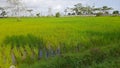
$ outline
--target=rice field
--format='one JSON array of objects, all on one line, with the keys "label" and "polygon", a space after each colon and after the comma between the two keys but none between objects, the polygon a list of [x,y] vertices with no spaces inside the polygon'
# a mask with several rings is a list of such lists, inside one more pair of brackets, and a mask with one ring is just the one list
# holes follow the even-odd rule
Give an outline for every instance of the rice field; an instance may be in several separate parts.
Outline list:
[{"label": "rice field", "polygon": [[[107,68],[107,67],[116,68],[120,66],[119,61],[115,60],[118,58],[119,60],[120,52],[120,17],[68,17],[56,18],[52,17],[50,18],[23,18],[19,21],[18,22],[16,18],[0,18],[0,68],[8,68],[12,65],[14,65],[18,68],[87,68],[85,67],[94,68],[98,67]],[[79,63],[73,63],[75,62],[81,62]],[[87,60],[82,60],[85,59]]]}]

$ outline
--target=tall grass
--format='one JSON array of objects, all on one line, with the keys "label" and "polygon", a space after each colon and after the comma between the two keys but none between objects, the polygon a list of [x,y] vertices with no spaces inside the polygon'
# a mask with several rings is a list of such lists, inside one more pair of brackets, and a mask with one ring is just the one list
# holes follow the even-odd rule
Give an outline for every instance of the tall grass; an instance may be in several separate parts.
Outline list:
[{"label": "tall grass", "polygon": [[[15,22],[17,21],[13,18],[0,19],[0,67],[4,68],[8,68],[9,66],[13,64],[21,68],[40,68],[38,67],[45,68],[85,68],[92,67],[90,68],[102,67],[106,68],[104,67],[110,66],[114,68],[113,66],[118,67],[119,65],[119,61],[115,60],[118,58],[119,60],[120,52],[119,46],[120,44],[120,30],[119,32],[120,27],[119,22],[120,22],[119,17],[71,17],[73,18],[67,17],[69,18],[22,18],[20,22]],[[17,61],[14,64],[13,61]]]}]

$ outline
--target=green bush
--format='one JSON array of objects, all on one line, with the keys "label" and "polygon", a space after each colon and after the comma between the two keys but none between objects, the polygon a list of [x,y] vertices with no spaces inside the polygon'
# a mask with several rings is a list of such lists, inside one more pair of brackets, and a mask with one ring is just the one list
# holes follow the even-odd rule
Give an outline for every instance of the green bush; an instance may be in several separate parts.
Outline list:
[{"label": "green bush", "polygon": [[96,12],[96,16],[102,16],[104,14],[102,12],[98,12],[97,14]]},{"label": "green bush", "polygon": [[115,10],[117,11],[113,11],[113,14],[117,14],[118,16],[119,12],[120,11]]},{"label": "green bush", "polygon": [[59,12],[57,12],[56,15],[57,18],[61,16]]}]

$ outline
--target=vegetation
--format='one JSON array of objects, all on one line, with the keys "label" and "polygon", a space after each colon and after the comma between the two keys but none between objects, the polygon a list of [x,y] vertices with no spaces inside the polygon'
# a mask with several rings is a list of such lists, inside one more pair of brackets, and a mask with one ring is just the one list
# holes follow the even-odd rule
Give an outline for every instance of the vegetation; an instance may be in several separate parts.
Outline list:
[{"label": "vegetation", "polygon": [[[112,9],[114,8],[106,6],[98,7],[94,6],[96,5],[91,6],[87,5],[89,6],[85,6],[81,3],[78,3],[73,6],[75,7],[68,7],[63,10],[61,10],[65,12],[65,16],[68,15],[68,16],[73,15],[71,16],[80,15],[84,15],[88,16],[86,15],[95,16],[93,15],[99,16],[103,15],[108,16],[111,14],[112,14],[111,12],[110,14],[110,10],[114,10]],[[18,18],[18,22],[21,16],[26,17],[28,17],[29,14],[29,17],[40,17],[40,12],[36,12],[34,15],[33,12],[35,10],[25,7],[23,1],[19,0],[7,0],[7,1],[10,6],[9,7],[13,7],[9,9],[8,7],[9,6],[4,7],[0,7],[0,10],[3,12],[1,13],[0,14],[3,18],[5,15],[8,15],[8,17],[17,17]],[[61,12],[53,13],[52,15],[52,9],[50,8],[48,8],[48,18],[49,16],[53,16],[54,13],[55,15],[55,17],[60,17],[60,13],[63,13]],[[119,11],[115,12],[117,11],[113,11],[113,14],[114,15],[115,14],[119,14]]]},{"label": "vegetation", "polygon": [[60,17],[60,13],[58,11],[56,14],[56,17]]},{"label": "vegetation", "polygon": [[1,10],[0,16],[5,17],[3,16],[7,15],[6,10],[5,12],[4,8],[0,7],[0,12]]},{"label": "vegetation", "polygon": [[40,17],[40,13],[37,13],[36,16],[39,17]]},{"label": "vegetation", "polygon": [[113,11],[113,14],[119,14],[119,11],[115,10],[117,11]]},{"label": "vegetation", "polygon": [[[75,7],[68,7],[63,10],[63,5],[59,5],[55,4],[55,7],[50,0],[50,4],[54,6],[52,6],[48,8],[48,12],[46,12],[46,6],[50,6],[49,2],[41,4],[41,5],[46,4],[45,7],[41,7],[36,4],[36,6],[32,5],[31,4],[31,8],[29,7],[31,2],[37,3],[37,1],[30,1],[30,2],[22,0],[7,0],[5,1],[0,1],[3,3],[0,7],[0,68],[119,68],[120,66],[120,22],[119,11],[117,10],[113,11],[113,14],[109,11],[114,9],[113,8],[108,6],[96,7],[95,4],[92,6],[86,5],[85,7],[82,3],[78,3],[73,6]],[[65,12],[65,18],[62,12],[63,11]],[[41,12],[41,9],[44,9],[43,12]],[[63,17],[59,18],[61,15],[61,13]],[[38,1],[42,3],[44,1]],[[61,1],[57,1],[61,3],[63,2]],[[55,12],[59,10],[59,12],[55,13]],[[94,17],[96,16],[101,16],[99,17]],[[53,9],[54,11],[51,10]],[[112,17],[115,16],[117,17]],[[16,20],[17,17],[17,22]]]},{"label": "vegetation", "polygon": [[16,67],[21,68],[71,68],[97,68],[95,67],[102,68],[116,68],[120,67],[119,63],[120,63],[119,59],[120,53],[120,47],[119,49],[120,43],[120,30],[119,32],[120,27],[119,22],[120,22],[119,17],[69,17],[53,18],[55,17],[48,18],[44,18],[40,17],[42,18],[21,18],[21,20],[18,24],[15,19],[16,18],[6,18],[0,19],[0,67],[3,68],[8,68],[12,65],[16,65]]},{"label": "vegetation", "polygon": [[97,13],[96,12],[96,16],[102,16],[104,14],[101,12]]},{"label": "vegetation", "polygon": [[[109,13],[110,15],[109,10],[113,10],[113,8],[111,7],[105,6],[101,7],[97,7],[97,8],[94,6],[90,7],[92,6],[84,6],[80,3],[76,4],[75,4],[73,8],[69,8],[65,9],[65,12],[64,10],[65,14],[68,12],[68,15],[98,15],[96,16],[101,15],[100,13],[102,13],[102,16],[104,14],[105,15],[109,15]],[[68,11],[73,11],[71,12]]]}]

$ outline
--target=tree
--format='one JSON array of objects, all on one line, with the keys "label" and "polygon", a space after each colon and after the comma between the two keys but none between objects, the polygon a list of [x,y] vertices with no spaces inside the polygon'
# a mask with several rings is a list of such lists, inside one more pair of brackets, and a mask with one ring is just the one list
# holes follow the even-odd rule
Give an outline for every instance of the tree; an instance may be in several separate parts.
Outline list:
[{"label": "tree", "polygon": [[5,12],[7,11],[2,11],[2,13],[0,15],[3,17],[8,14]]},{"label": "tree", "polygon": [[7,13],[4,9],[5,8],[0,7],[1,12],[0,15],[3,17],[8,14]]},{"label": "tree", "polygon": [[119,11],[117,10],[112,12],[114,13],[112,14],[119,14]]},{"label": "tree", "polygon": [[74,10],[78,16],[79,11],[80,13],[81,11],[81,10],[83,7],[81,3],[79,3],[75,5],[74,4],[75,8],[73,8],[73,12]]},{"label": "tree", "polygon": [[0,10],[3,11],[5,9],[1,7],[0,6]]},{"label": "tree", "polygon": [[100,12],[101,10],[101,8],[94,8],[93,11],[95,11]]},{"label": "tree", "polygon": [[40,13],[37,13],[36,16],[39,17],[40,17]]},{"label": "tree", "polygon": [[32,11],[34,10],[30,9],[28,10],[27,10],[30,14],[30,16],[33,16]]},{"label": "tree", "polygon": [[58,11],[56,14],[56,17],[60,17],[60,13]]},{"label": "tree", "polygon": [[77,15],[84,14],[92,14],[93,12],[91,11],[93,11],[91,7],[89,6],[83,6],[81,5],[83,4],[79,3],[73,6],[76,6],[73,8],[73,12],[74,10]]},{"label": "tree", "polygon": [[10,9],[12,13],[12,15],[16,17],[18,22],[19,20],[20,22],[20,12],[21,12],[26,9],[23,8],[22,1],[23,0],[7,0],[7,1],[10,5],[11,9]]},{"label": "tree", "polygon": [[68,13],[68,15],[71,15],[71,13]]},{"label": "tree", "polygon": [[94,8],[92,9],[95,13],[96,14],[100,15],[98,14],[102,15],[101,14],[103,15],[104,14],[109,14],[109,10],[112,10],[112,8],[107,6],[103,6],[102,8]]},{"label": "tree", "polygon": [[102,16],[104,14],[102,12],[98,12],[97,14],[96,12],[96,16]]},{"label": "tree", "polygon": [[23,10],[24,12],[26,10],[24,6],[23,5],[22,0],[7,0],[8,4],[9,3],[12,16],[18,17],[17,18],[18,22],[20,19],[20,13],[21,15]]},{"label": "tree", "polygon": [[108,11],[113,9],[110,7],[104,6],[101,8],[104,14],[108,13],[106,14],[110,13]]},{"label": "tree", "polygon": [[16,16],[19,15],[20,9],[20,4],[21,4],[20,0],[8,0],[6,1],[10,4],[12,15]]},{"label": "tree", "polygon": [[72,13],[72,15],[75,15],[75,13]]},{"label": "tree", "polygon": [[88,6],[86,6],[87,14],[93,14],[92,9],[92,7]]}]

